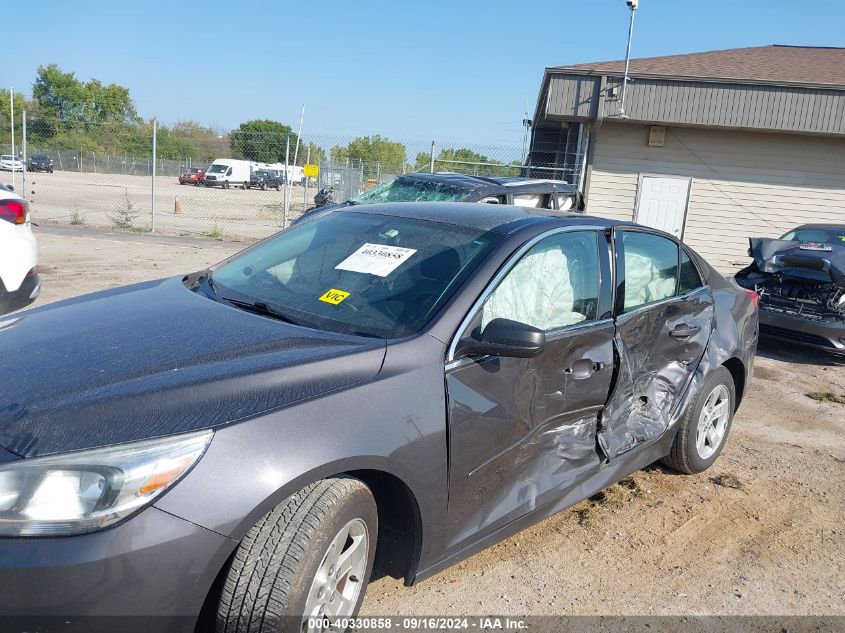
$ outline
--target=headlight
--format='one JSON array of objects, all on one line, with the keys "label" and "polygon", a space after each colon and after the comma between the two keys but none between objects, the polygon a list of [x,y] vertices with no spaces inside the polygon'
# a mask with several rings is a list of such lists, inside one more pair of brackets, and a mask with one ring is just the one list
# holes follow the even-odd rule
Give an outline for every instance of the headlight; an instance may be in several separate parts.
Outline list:
[{"label": "headlight", "polygon": [[56,455],[18,460],[0,467],[0,537],[19,536],[63,536],[94,531],[111,525],[129,516],[149,504],[182,477],[202,456],[212,436],[212,430],[203,432]]}]

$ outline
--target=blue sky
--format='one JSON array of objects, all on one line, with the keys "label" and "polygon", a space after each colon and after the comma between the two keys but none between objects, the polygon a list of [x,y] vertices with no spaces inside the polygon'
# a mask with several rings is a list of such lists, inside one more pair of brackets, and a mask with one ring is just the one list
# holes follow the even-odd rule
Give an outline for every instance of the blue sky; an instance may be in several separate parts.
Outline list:
[{"label": "blue sky", "polygon": [[[229,129],[251,118],[272,118],[296,126],[301,104],[306,104],[305,132],[344,136],[379,133],[401,139],[465,141],[485,145],[519,145],[522,138],[521,118],[526,102],[533,106],[545,66],[623,58],[629,16],[624,0],[537,0],[530,2],[487,0],[432,0],[414,3],[398,0],[295,2],[279,1],[77,2],[17,0],[3,10],[6,24],[13,24],[18,59],[6,56],[0,83],[29,94],[37,65],[55,63],[84,80],[95,78],[128,86],[141,115],[171,122],[186,118]],[[637,57],[770,44],[845,46],[845,3],[840,0],[707,0],[640,0],[632,54]]]}]

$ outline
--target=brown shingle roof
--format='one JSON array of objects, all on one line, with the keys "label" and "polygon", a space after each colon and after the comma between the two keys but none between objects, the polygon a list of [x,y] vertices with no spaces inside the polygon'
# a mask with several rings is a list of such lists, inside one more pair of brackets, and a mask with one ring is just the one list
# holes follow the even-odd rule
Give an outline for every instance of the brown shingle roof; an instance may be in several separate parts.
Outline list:
[{"label": "brown shingle roof", "polygon": [[[771,45],[766,46],[636,59],[631,60],[629,72],[630,76],[665,76],[710,79],[721,79],[816,85],[827,85],[845,87],[845,48],[809,47]],[[557,67],[553,70],[572,70],[615,74],[624,72],[624,61],[609,61]]]}]

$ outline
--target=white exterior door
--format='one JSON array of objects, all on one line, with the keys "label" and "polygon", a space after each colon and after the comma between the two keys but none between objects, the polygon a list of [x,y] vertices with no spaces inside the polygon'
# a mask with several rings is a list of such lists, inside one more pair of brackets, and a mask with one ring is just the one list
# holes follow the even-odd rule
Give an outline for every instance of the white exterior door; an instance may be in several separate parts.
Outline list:
[{"label": "white exterior door", "polygon": [[680,177],[648,176],[643,175],[638,197],[636,217],[635,221],[641,224],[667,232],[680,239],[682,235],[688,200],[691,179]]}]

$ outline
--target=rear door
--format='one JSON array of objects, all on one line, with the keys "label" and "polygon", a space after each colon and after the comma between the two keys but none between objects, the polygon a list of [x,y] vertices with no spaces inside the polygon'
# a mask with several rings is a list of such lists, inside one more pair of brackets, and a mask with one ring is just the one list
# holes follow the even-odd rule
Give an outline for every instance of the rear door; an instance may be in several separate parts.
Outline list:
[{"label": "rear door", "polygon": [[611,460],[630,450],[660,437],[678,413],[677,407],[704,353],[714,325],[714,300],[709,288],[705,287],[693,261],[679,243],[665,236],[632,227],[614,230],[616,278],[617,282],[615,343],[619,359],[618,374],[614,391],[603,413],[599,441],[603,451]]},{"label": "rear door", "polygon": [[612,374],[614,330],[609,289],[610,265],[605,234],[592,230],[558,232],[530,245],[524,253],[516,255],[491,285],[489,294],[470,316],[458,339],[480,331],[494,317],[515,320],[546,330],[546,349],[532,359],[491,356],[462,358],[446,365],[448,399],[450,474],[449,519],[450,550],[458,550],[468,541],[489,533],[553,499],[578,479],[579,474],[601,463],[596,446],[597,418],[608,396]]}]

